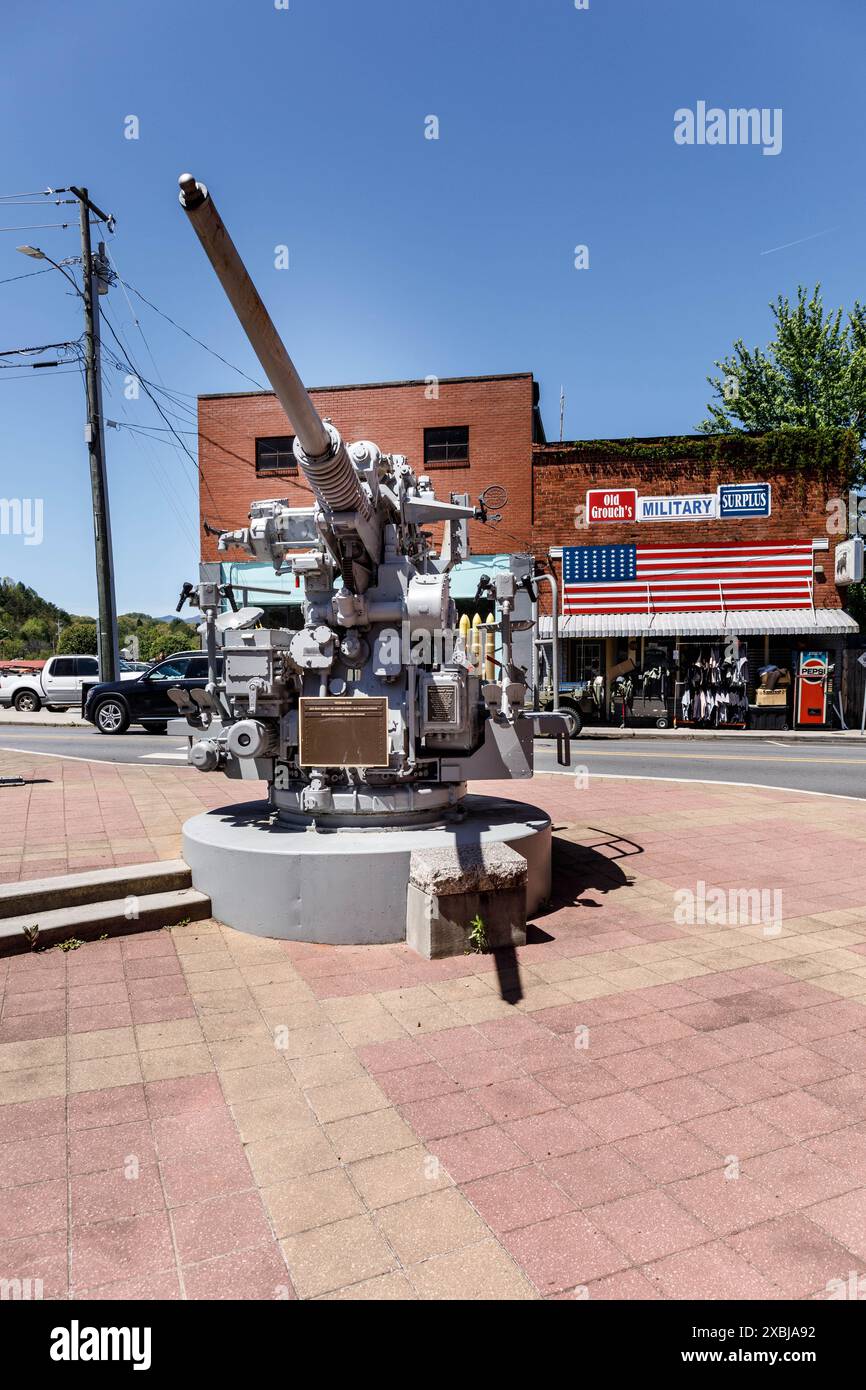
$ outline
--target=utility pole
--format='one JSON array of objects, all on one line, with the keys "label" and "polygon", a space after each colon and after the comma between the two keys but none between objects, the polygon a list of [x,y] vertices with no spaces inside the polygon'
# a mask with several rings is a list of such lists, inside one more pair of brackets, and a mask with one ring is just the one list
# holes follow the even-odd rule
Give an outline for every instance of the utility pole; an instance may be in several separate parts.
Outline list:
[{"label": "utility pole", "polygon": [[90,217],[91,211],[108,224],[110,219],[90,202],[86,188],[69,187],[69,191],[79,200],[83,279],[84,327],[84,362],[88,418],[85,433],[89,456],[93,511],[98,607],[98,652],[100,681],[117,680],[119,660],[115,590],[105,452],[101,378],[98,293],[104,259],[95,262],[91,246]]}]

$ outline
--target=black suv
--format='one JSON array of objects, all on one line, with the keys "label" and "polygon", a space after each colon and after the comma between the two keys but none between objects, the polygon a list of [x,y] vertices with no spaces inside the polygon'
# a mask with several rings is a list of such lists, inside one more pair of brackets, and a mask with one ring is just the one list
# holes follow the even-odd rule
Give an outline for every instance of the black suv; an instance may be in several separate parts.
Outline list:
[{"label": "black suv", "polygon": [[[82,714],[103,734],[121,734],[133,723],[140,724],[149,733],[166,733],[168,718],[180,717],[178,708],[169,697],[168,690],[175,688],[204,688],[207,682],[207,657],[202,651],[178,653],[153,665],[135,679],[94,684],[84,691]],[[222,661],[219,657],[217,665],[219,670]]]}]

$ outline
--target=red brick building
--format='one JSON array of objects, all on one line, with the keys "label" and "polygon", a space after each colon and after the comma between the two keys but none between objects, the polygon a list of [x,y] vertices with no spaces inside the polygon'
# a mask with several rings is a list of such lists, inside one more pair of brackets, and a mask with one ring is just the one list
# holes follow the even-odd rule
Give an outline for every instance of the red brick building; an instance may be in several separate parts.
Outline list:
[{"label": "red brick building", "polygon": [[[667,665],[668,722],[685,717],[679,691],[709,652],[736,651],[748,659],[749,700],[754,699],[760,665],[798,666],[800,651],[823,650],[840,671],[842,645],[856,625],[842,610],[843,595],[834,582],[833,561],[837,535],[828,530],[828,504],[846,494],[851,441],[802,434],[793,459],[789,431],[756,439],[702,437],[546,443],[536,385],[531,372],[513,375],[412,381],[311,389],[319,413],[334,420],[345,439],[371,438],[386,452],[404,453],[417,473],[429,474],[439,495],[468,492],[474,500],[490,483],[506,486],[509,498],[498,527],[471,526],[471,544],[479,557],[527,551],[557,581],[564,682],[582,698],[584,715],[591,713],[584,687],[594,685],[597,717],[610,719],[615,683]],[[575,612],[563,605],[563,550],[592,547],[619,561],[693,546],[706,548],[724,561],[757,547],[772,546],[784,565],[798,563],[797,601],[784,597],[738,609],[743,585],[721,585],[718,602],[697,604],[695,611],[665,611],[660,587],[635,585],[619,610]],[[215,529],[241,526],[253,499],[279,495],[298,507],[309,503],[310,493],[291,455],[291,427],[272,393],[245,393],[199,397],[199,448],[202,522]],[[698,519],[670,516],[587,522],[584,504],[592,489],[634,493],[641,508],[657,499],[670,511],[691,496],[704,498],[709,514]],[[721,514],[720,488],[755,484],[764,492],[769,515]],[[273,587],[275,580],[238,553],[221,556],[223,578]],[[549,589],[541,586],[542,635],[552,636]],[[217,561],[216,539],[202,530],[202,561]],[[253,601],[279,606],[280,598],[261,591]]]}]

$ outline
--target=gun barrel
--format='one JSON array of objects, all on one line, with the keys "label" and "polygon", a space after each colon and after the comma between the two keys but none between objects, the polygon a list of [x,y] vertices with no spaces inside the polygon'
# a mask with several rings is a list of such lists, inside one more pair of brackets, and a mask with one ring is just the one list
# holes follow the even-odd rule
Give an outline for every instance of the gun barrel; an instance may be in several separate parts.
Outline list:
[{"label": "gun barrel", "polygon": [[181,203],[277,397],[284,409],[306,454],[312,458],[327,454],[332,448],[331,439],[237,251],[206,187],[186,172],[179,179]]}]

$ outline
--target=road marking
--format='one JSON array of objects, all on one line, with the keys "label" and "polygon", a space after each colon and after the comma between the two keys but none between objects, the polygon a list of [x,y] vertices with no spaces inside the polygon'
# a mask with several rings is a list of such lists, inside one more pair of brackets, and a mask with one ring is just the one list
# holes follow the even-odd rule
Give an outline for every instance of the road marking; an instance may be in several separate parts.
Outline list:
[{"label": "road marking", "polygon": [[694,753],[690,751],[674,752],[652,752],[605,749],[593,750],[586,752],[586,757],[602,757],[606,756],[629,757],[642,759],[677,760],[689,759],[694,760],[738,761],[778,763],[783,762],[822,764],[836,764],[854,766],[863,766],[863,759],[856,758],[816,757],[785,755],[772,755],[724,753]]},{"label": "road marking", "polygon": [[[753,790],[772,790],[786,793],[828,797],[834,799],[853,800],[862,804],[865,798],[847,794],[833,793],[795,787],[778,786],[770,784],[733,781],[705,778],[680,778],[655,775],[623,774],[606,774],[589,772],[587,776],[600,780],[644,780],[659,781],[687,785],[704,785],[724,787],[738,787]],[[535,775],[545,775],[574,776],[574,771],[547,769],[537,769]]]},{"label": "road marking", "polygon": [[[107,759],[62,753],[50,752],[17,746],[11,746],[0,745],[0,752],[5,752],[22,756],[31,756],[53,758],[70,761],[76,761],[116,767],[124,766],[131,767],[137,766],[137,762],[127,762],[120,758],[116,759]],[[141,756],[153,757],[158,755],[150,754]]]},{"label": "road marking", "polygon": [[161,760],[166,761],[170,760],[187,762],[187,753],[183,749],[176,752],[168,753],[155,752],[153,753],[140,754],[138,760]]}]

